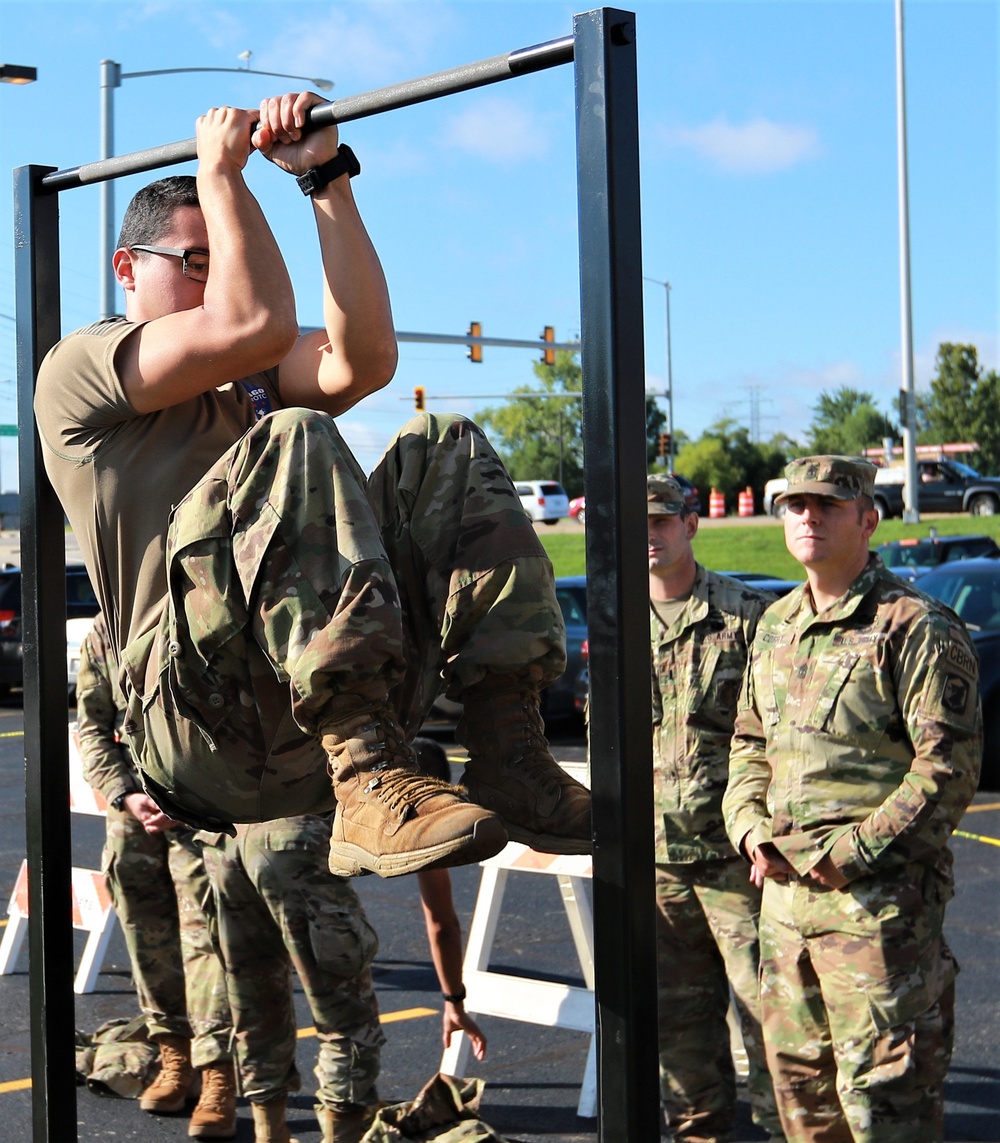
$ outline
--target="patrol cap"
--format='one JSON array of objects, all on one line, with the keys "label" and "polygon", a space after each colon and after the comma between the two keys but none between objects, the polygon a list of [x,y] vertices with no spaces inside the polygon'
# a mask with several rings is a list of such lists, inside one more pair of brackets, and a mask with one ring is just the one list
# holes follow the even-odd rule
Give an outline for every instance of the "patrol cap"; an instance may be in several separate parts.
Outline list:
[{"label": "patrol cap", "polygon": [[853,500],[862,495],[873,496],[876,467],[873,463],[863,458],[837,455],[821,455],[793,460],[785,467],[785,475],[788,482],[785,491],[773,499],[777,504],[794,495],[810,494],[844,500]]},{"label": "patrol cap", "polygon": [[681,513],[686,506],[684,493],[680,486],[672,476],[665,474],[652,474],[647,477],[647,515],[675,515]]}]

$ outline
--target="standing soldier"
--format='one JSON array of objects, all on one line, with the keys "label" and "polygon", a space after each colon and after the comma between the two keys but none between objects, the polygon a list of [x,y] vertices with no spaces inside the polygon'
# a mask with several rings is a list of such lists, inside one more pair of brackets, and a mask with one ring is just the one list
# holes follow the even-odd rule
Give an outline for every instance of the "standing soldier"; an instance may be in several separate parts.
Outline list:
[{"label": "standing soldier", "polygon": [[300,978],[315,1022],[320,1047],[315,1072],[318,1083],[316,1111],[326,1143],[359,1143],[374,1113],[383,1034],[370,969],[379,943],[351,883],[328,872],[324,859],[330,844],[332,814],[291,817],[237,827],[236,838],[202,833],[205,863],[214,889],[220,951],[225,965],[241,1091],[251,1102],[256,1143],[292,1143],[286,1119],[287,1096],[302,1085],[296,1065],[297,1028],[292,989],[292,967]]},{"label": "standing soldier", "polygon": [[647,480],[649,585],[653,676],[656,887],[661,1086],[667,1119],[675,1139],[708,1143],[732,1138],[736,1087],[727,1020],[732,985],[750,1066],[749,1085],[754,1119],[775,1137],[782,1135],[763,1054],[757,993],[759,889],[747,882],[744,862],[733,851],[724,829],[720,804],[727,782],[729,745],[747,654],[760,616],[773,597],[703,568],[695,560],[691,546],[700,518],[686,506],[683,491],[673,477],[653,474]]},{"label": "standing soldier", "polygon": [[149,1038],[159,1046],[161,1071],[140,1097],[140,1108],[153,1113],[176,1113],[183,1109],[200,1071],[201,1095],[190,1119],[189,1136],[204,1139],[233,1138],[236,1127],[236,1099],[234,1073],[229,1045],[230,1019],[222,966],[214,950],[203,905],[211,888],[193,831],[165,816],[142,790],[127,746],[118,739],[124,704],[117,686],[102,612],[82,644],[77,686],[79,740],[86,781],[107,799],[106,842],[102,863],[127,946],[141,1009],[146,1016]]},{"label": "standing soldier", "polygon": [[872,499],[875,467],[859,457],[821,456],[794,460],[787,468],[785,542],[807,572],[807,583],[771,607],[759,624],[735,727],[724,811],[731,842],[752,862],[751,878],[763,887],[761,922],[761,1003],[766,1048],[784,1128],[790,1143],[931,1143],[943,1138],[943,1086],[953,1046],[955,961],[942,935],[945,905],[953,892],[952,858],[946,842],[976,790],[982,747],[977,658],[968,634],[953,613],[889,573],[867,544],[879,521]]}]

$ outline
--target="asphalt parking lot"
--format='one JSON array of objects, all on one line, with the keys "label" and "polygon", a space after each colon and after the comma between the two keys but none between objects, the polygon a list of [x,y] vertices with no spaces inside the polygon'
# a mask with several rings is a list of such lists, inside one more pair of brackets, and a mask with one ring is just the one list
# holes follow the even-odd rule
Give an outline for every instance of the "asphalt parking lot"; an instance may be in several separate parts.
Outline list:
[{"label": "asphalt parking lot", "polygon": [[[964,969],[959,979],[957,1043],[947,1090],[946,1139],[958,1143],[1000,1140],[1000,1064],[997,1060],[1000,994],[996,986],[1000,933],[996,903],[1000,871],[1000,795],[981,794],[961,825],[970,836],[953,840],[959,889],[950,909],[948,936]],[[469,1070],[487,1083],[481,1114],[506,1139],[520,1143],[589,1143],[597,1139],[596,1120],[576,1116],[588,1045],[586,1034],[484,1016],[481,1022],[490,1039],[487,1060]],[[390,1100],[411,1098],[438,1067],[440,1056],[440,998],[428,954],[415,883],[406,877],[384,881],[366,877],[357,886],[382,943],[374,971],[388,1040],[384,1053],[380,1096]],[[583,984],[555,877],[511,874],[490,966],[497,971]],[[13,973],[0,979],[0,1139],[26,1143],[31,1136],[28,985],[26,950]],[[22,735],[21,712],[17,696],[0,704],[0,923],[24,853]],[[134,1102],[100,1097],[82,1088],[77,1091],[79,1140],[186,1140],[187,1118],[147,1116]],[[76,997],[76,1013],[66,1013],[66,1036],[76,1027],[91,1031],[107,1018],[137,1014],[124,943],[117,931],[111,942],[94,992]],[[316,1042],[302,990],[295,989],[300,1032],[298,1059],[304,1091],[291,1099],[289,1117],[293,1134],[303,1143],[317,1143],[320,1137],[311,1095]],[[98,866],[104,822],[74,814],[74,863],[90,867]],[[480,880],[478,868],[453,870],[456,902],[467,930]],[[559,757],[577,761],[585,754],[582,735],[553,735]],[[745,1098],[741,1098],[737,1141],[747,1143],[765,1138],[751,1124]],[[241,1105],[237,1143],[250,1143],[254,1136],[248,1107]]]}]

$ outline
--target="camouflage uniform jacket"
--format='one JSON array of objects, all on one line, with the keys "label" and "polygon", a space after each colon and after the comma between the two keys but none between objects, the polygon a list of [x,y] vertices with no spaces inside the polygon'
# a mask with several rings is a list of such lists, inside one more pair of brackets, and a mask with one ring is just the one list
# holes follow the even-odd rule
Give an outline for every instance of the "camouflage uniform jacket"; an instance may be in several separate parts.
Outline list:
[{"label": "camouflage uniform jacket", "polygon": [[951,884],[951,858],[946,842],[976,790],[982,750],[977,654],[963,625],[950,610],[894,577],[875,554],[842,598],[817,617],[806,584],[770,607],[759,624],[738,712],[730,759],[730,779],[723,805],[729,836],[737,848],[746,835],[746,852],[769,839],[802,876],[827,855],[849,881],[915,860],[935,868]]},{"label": "camouflage uniform jacket", "polygon": [[657,863],[681,863],[735,857],[723,824],[722,799],[727,784],[729,747],[747,656],[759,618],[773,597],[697,565],[695,580],[687,604],[669,628],[650,607],[651,625],[654,771],[655,857]]},{"label": "camouflage uniform jacket", "polygon": [[82,643],[77,683],[77,711],[79,744],[83,765],[83,776],[89,785],[100,792],[110,804],[120,795],[142,791],[141,786],[126,743],[119,740],[117,732],[120,728],[124,717],[124,699],[117,684],[117,671],[109,670],[109,663],[113,663],[103,612]]}]

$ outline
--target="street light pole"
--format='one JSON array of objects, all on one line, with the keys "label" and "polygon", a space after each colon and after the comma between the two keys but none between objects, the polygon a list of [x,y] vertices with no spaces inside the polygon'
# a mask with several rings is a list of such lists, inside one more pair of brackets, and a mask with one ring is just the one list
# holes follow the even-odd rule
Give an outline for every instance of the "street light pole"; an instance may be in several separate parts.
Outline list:
[{"label": "street light pole", "polygon": [[[120,63],[106,59],[101,61],[101,98],[100,137],[101,159],[110,159],[114,154],[114,92],[123,79],[196,72],[217,72],[261,75],[308,81],[325,92],[334,87],[333,81],[320,78],[258,70],[249,68],[193,67],[158,69],[127,73],[122,73]],[[100,317],[109,317],[115,314],[116,284],[111,263],[115,247],[114,214],[114,179],[107,179],[101,183],[99,233],[100,282]],[[249,52],[240,57],[249,59]]]},{"label": "street light pole", "polygon": [[666,350],[667,372],[668,426],[669,442],[667,460],[668,473],[673,474],[675,450],[672,371],[670,307],[670,297],[671,287],[668,281],[655,279],[644,276],[644,280],[665,287],[666,307]]}]

